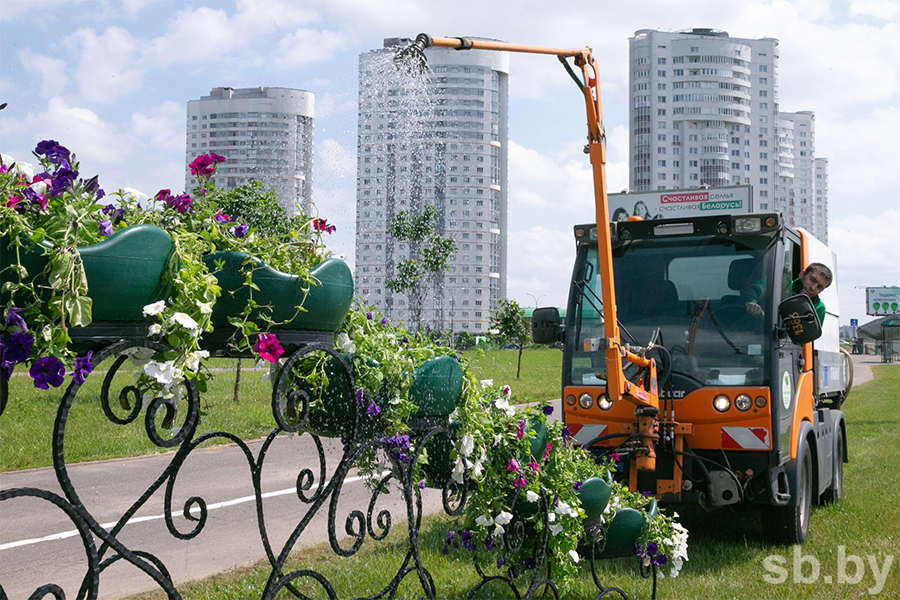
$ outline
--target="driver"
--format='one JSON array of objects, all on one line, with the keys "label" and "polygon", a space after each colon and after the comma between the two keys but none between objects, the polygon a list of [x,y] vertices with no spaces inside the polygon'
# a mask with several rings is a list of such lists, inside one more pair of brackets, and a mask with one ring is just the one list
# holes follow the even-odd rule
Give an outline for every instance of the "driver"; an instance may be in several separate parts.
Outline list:
[{"label": "driver", "polygon": [[[802,293],[806,295],[811,299],[820,323],[824,321],[826,310],[824,303],[819,296],[822,291],[831,285],[833,278],[831,270],[825,265],[821,263],[810,263],[798,278],[785,287],[783,291],[783,298]],[[745,306],[747,313],[754,316],[762,316],[764,309],[756,302],[762,294],[762,287],[755,284],[743,295],[747,299]]]}]

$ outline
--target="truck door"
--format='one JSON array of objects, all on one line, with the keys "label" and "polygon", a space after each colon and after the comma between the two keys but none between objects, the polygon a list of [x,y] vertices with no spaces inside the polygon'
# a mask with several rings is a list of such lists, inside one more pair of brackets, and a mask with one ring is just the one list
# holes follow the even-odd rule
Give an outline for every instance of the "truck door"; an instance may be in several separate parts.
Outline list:
[{"label": "truck door", "polygon": [[[791,342],[785,333],[781,333],[777,339],[777,360],[773,362],[777,369],[773,377],[773,409],[773,418],[777,421],[779,461],[782,464],[791,458],[791,431],[798,384],[801,374],[802,347]],[[777,314],[777,306],[783,298],[793,295],[792,282],[799,276],[801,261],[799,241],[786,236],[783,251],[783,259],[778,277],[776,270],[774,297],[769,299],[772,314]]]}]

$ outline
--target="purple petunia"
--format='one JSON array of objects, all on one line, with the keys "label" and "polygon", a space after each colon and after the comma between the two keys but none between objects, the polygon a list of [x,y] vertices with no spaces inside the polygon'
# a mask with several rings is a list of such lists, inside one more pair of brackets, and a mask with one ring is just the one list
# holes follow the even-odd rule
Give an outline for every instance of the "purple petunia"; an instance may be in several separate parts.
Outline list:
[{"label": "purple petunia", "polygon": [[356,391],[356,397],[357,401],[361,404],[364,403],[365,393],[363,388],[357,388]]},{"label": "purple petunia", "polygon": [[20,314],[24,309],[16,307],[10,307],[7,311],[7,315],[6,324],[9,329],[15,331],[27,331],[28,329],[27,324]]},{"label": "purple petunia", "polygon": [[380,407],[373,401],[368,406],[366,411],[367,415],[373,417],[378,415],[381,411]]},{"label": "purple petunia", "polygon": [[106,219],[99,222],[98,226],[98,230],[99,234],[108,237],[112,235],[113,231],[112,226],[112,221]]},{"label": "purple petunia", "polygon": [[68,168],[71,158],[71,154],[69,150],[54,140],[43,140],[36,145],[35,154],[45,156],[51,163]]},{"label": "purple petunia", "polygon": [[74,362],[73,371],[71,375],[74,381],[79,385],[83,384],[86,378],[86,376],[92,372],[92,364],[91,359],[92,355],[92,351],[89,351],[85,357],[77,357]]},{"label": "purple petunia", "polygon": [[48,191],[50,196],[58,196],[64,193],[70,189],[78,176],[78,172],[68,168],[62,168],[52,175],[52,182]]},{"label": "purple petunia", "polygon": [[65,369],[63,363],[55,357],[51,356],[46,356],[39,359],[32,366],[29,371],[30,376],[34,379],[34,386],[41,389],[47,389],[51,386],[55,388],[60,386],[64,380]]},{"label": "purple petunia", "polygon": [[243,238],[247,235],[249,227],[247,224],[238,224],[233,230],[234,235],[239,238]]},{"label": "purple petunia", "polygon": [[542,409],[544,415],[551,415],[554,411],[554,407],[551,405],[545,405]]},{"label": "purple petunia", "polygon": [[3,342],[2,361],[5,362],[15,364],[23,362],[30,358],[34,340],[33,336],[29,333],[25,331],[18,331],[4,337]]},{"label": "purple petunia", "polygon": [[573,490],[575,491],[579,491],[582,489],[583,483],[582,481],[576,481],[573,485]]}]

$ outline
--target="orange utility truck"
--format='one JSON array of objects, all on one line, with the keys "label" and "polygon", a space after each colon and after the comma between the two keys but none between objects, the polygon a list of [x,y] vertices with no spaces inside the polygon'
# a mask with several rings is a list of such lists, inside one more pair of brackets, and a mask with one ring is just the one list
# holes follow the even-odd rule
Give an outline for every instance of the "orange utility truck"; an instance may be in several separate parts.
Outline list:
[{"label": "orange utility truck", "polygon": [[[423,34],[396,56],[398,67],[414,71],[426,68],[424,51],[430,47],[518,52],[556,56],[582,91],[587,115],[586,150],[592,165],[596,223],[575,227],[577,251],[565,322],[555,307],[534,310],[532,332],[536,343],[563,343],[562,398],[566,425],[576,441],[621,463],[621,475],[632,491],[645,491],[668,503],[697,502],[710,509],[750,503],[762,505],[769,532],[781,542],[800,543],[807,537],[812,503],[841,499],[843,463],[847,460],[845,422],[840,406],[850,388],[852,376],[849,359],[838,347],[838,302],[834,284],[822,294],[827,312],[821,324],[809,297],[792,294],[789,286],[807,264],[820,261],[836,272],[833,254],[807,232],[788,227],[779,214],[722,215],[610,223],[605,169],[606,149],[597,65],[590,48],[559,49],[467,38],[436,38]],[[748,310],[750,300],[763,310]]]}]

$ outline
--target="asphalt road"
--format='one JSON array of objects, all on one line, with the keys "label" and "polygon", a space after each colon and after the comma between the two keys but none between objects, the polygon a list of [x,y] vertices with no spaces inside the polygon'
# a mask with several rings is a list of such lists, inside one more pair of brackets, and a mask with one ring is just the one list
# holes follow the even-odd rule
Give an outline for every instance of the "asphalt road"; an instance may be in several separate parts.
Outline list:
[{"label": "asphalt road", "polygon": [[[185,534],[196,525],[181,514],[188,497],[199,496],[208,504],[208,521],[198,536],[190,541],[178,540],[169,533],[164,520],[164,489],[158,490],[134,516],[118,537],[129,549],[150,552],[163,561],[177,585],[265,559],[258,526],[250,469],[244,453],[235,445],[196,449],[185,463],[174,488],[172,510],[176,527]],[[62,586],[67,598],[75,598],[87,567],[85,551],[70,519],[50,502],[33,498],[18,498],[0,503],[0,583],[10,600],[27,599],[39,586],[50,583]],[[108,530],[164,470],[173,455],[162,455],[68,465],[69,476],[88,511]],[[261,479],[265,523],[274,552],[278,554],[308,509],[296,495],[296,478],[301,468],[318,466],[318,457],[310,438],[281,435],[267,453]],[[99,599],[114,599],[159,588],[155,581],[132,564],[120,561],[101,574]],[[362,481],[353,472],[343,486],[334,529],[342,535],[346,518],[351,510],[366,511],[371,497]],[[32,487],[60,493],[52,468],[0,474],[0,489]],[[300,539],[301,545],[327,541],[327,505],[317,514]],[[398,492],[379,500],[378,507],[390,510],[394,527],[402,527],[407,514]],[[422,500],[425,513],[440,511],[440,492],[425,489]],[[341,449],[338,440],[327,440],[329,457],[340,457]],[[330,478],[339,458],[329,458],[326,469]],[[261,442],[250,445],[254,457],[258,456]]]}]

